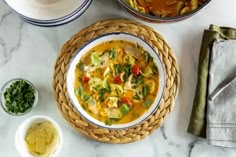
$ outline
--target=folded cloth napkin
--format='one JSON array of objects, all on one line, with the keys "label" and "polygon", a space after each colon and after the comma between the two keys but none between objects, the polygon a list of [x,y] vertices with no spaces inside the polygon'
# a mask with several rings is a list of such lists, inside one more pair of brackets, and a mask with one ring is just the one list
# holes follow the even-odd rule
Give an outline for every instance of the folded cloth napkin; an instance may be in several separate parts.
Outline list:
[{"label": "folded cloth napkin", "polygon": [[[236,147],[236,79],[234,79],[215,99],[211,101],[212,100],[207,99],[207,138],[212,146],[213,145],[225,147]],[[236,73],[236,40],[223,40],[219,41],[215,41],[212,48],[210,59],[209,79],[208,88],[208,94],[212,93],[217,87],[221,83],[228,77],[235,73]]]},{"label": "folded cloth napkin", "polygon": [[207,99],[208,93],[207,89],[208,79],[208,72],[210,60],[210,55],[213,44],[216,40],[225,39],[223,40],[236,39],[236,29],[232,28],[215,26],[216,25],[211,25],[209,29],[204,31],[199,59],[198,72],[198,77],[197,84],[194,101],[193,104],[192,112],[188,128],[188,132],[196,136],[202,137],[205,138],[206,136],[206,123]]}]

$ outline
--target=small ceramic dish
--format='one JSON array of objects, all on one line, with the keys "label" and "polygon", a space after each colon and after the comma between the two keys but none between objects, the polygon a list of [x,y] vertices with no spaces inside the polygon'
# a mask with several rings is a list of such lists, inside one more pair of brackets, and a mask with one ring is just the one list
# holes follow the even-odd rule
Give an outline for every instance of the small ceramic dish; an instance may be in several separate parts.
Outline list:
[{"label": "small ceramic dish", "polygon": [[39,123],[46,122],[50,122],[55,128],[58,134],[58,142],[55,147],[54,152],[48,157],[57,157],[59,154],[62,148],[63,142],[63,135],[61,129],[57,123],[52,119],[48,117],[44,116],[35,116],[31,117],[22,122],[18,128],[17,127],[15,138],[15,145],[17,150],[22,157],[36,157],[31,154],[30,153],[27,147],[26,142],[25,140],[28,129],[34,124]]},{"label": "small ceramic dish", "polygon": [[137,18],[138,18],[145,21],[155,23],[170,22],[174,22],[183,20],[188,18],[192,16],[197,13],[206,6],[208,5],[211,0],[206,0],[205,3],[193,11],[190,12],[183,15],[181,15],[173,17],[162,17],[154,16],[142,13],[139,11],[131,7],[126,1],[127,0],[118,0],[118,1],[124,9],[128,11],[131,14]]},{"label": "small ceramic dish", "polygon": [[[15,116],[20,116],[24,115],[28,113],[34,108],[35,108],[36,105],[38,101],[38,93],[34,85],[29,81],[25,79],[21,78],[14,78],[16,79],[12,79],[6,82],[1,89],[0,94],[0,103],[4,111],[9,114]],[[4,96],[5,91],[15,82],[20,80],[23,80],[24,81],[31,86],[34,91],[34,102],[32,106],[24,112],[22,113],[16,113],[18,114],[9,111],[6,106],[6,104]]]},{"label": "small ceramic dish", "polygon": [[[96,125],[104,128],[115,129],[122,129],[132,127],[140,123],[148,118],[158,107],[163,95],[165,86],[165,72],[163,64],[158,54],[150,44],[144,40],[134,35],[128,33],[120,32],[115,32],[117,33],[113,33],[105,34],[94,39],[83,46],[81,47],[72,59],[70,65],[69,63],[66,79],[66,85],[68,94],[71,101],[75,108],[80,114],[82,116],[88,121]],[[74,83],[75,85],[75,72],[76,66],[79,62],[82,56],[95,46],[105,42],[111,41],[113,40],[120,40],[127,41],[138,44],[152,56],[155,64],[156,64],[158,70],[159,76],[159,84],[158,91],[155,98],[153,103],[145,113],[135,120],[128,123],[122,124],[117,124],[107,125],[100,121],[99,121],[88,114],[83,108],[80,104],[75,94]]]}]

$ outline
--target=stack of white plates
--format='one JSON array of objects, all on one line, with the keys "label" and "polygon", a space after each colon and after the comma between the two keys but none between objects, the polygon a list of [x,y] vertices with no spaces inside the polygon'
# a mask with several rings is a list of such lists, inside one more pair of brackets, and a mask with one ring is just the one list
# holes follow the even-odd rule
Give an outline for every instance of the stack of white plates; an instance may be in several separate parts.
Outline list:
[{"label": "stack of white plates", "polygon": [[50,27],[62,25],[70,22],[74,20],[83,14],[91,4],[92,0],[5,0],[5,3],[9,6],[10,6],[13,11],[14,12],[19,15],[20,18],[25,21],[31,24],[44,27]]}]

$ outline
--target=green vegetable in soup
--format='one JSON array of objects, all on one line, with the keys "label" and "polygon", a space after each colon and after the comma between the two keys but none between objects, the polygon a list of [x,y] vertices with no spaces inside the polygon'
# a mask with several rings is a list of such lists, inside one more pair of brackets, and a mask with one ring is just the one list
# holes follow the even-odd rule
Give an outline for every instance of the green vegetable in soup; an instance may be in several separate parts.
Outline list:
[{"label": "green vegetable in soup", "polygon": [[152,100],[148,99],[146,101],[142,103],[142,106],[146,108],[147,108],[152,104]]},{"label": "green vegetable in soup", "polygon": [[75,90],[75,94],[78,96],[82,96],[83,92],[83,87],[81,86]]},{"label": "green vegetable in soup", "polygon": [[142,86],[142,93],[144,98],[149,94],[150,90],[149,86],[145,84],[143,85]]},{"label": "green vegetable in soup", "polygon": [[121,105],[120,110],[123,116],[127,114],[130,110],[130,107],[126,104],[125,103]]},{"label": "green vegetable in soup", "polygon": [[80,61],[76,66],[78,68],[82,71],[86,70],[85,69],[85,67],[86,65]]},{"label": "green vegetable in soup", "polygon": [[144,71],[145,72],[141,73],[144,77],[149,77],[153,76],[153,72],[150,66],[147,66]]},{"label": "green vegetable in soup", "polygon": [[146,64],[149,63],[150,58],[150,54],[146,51],[144,51],[144,55]]},{"label": "green vegetable in soup", "polygon": [[110,119],[106,119],[108,120],[105,120],[104,124],[105,122],[105,125],[111,126],[112,124],[111,120]]},{"label": "green vegetable in soup", "polygon": [[117,52],[116,48],[112,48],[109,53],[109,58],[114,59],[118,58],[117,57]]},{"label": "green vegetable in soup", "polygon": [[91,54],[91,61],[92,65],[97,66],[100,62],[99,56],[94,52]]},{"label": "green vegetable in soup", "polygon": [[141,99],[140,95],[136,92],[134,98],[134,99],[138,100],[142,100]]},{"label": "green vegetable in soup", "polygon": [[135,59],[130,55],[126,54],[124,57],[124,59],[123,59],[125,63],[133,65],[135,64]]}]

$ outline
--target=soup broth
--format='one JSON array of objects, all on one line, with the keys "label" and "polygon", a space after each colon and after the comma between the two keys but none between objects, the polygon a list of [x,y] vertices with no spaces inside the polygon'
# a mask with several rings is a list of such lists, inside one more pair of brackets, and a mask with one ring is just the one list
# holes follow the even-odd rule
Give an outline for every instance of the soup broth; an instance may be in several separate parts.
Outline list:
[{"label": "soup broth", "polygon": [[114,41],[105,42],[94,47],[85,54],[77,65],[75,72],[76,80],[74,86],[76,95],[79,102],[85,111],[93,117],[98,120],[105,123],[107,125],[128,123],[138,118],[146,112],[153,103],[157,94],[159,83],[159,77],[158,70],[152,58],[147,51],[137,44],[126,41],[116,40]]},{"label": "soup broth", "polygon": [[190,12],[196,9],[204,3],[205,3],[206,0],[126,0],[126,1],[130,6],[139,11],[143,13],[155,16],[162,17],[171,17],[185,14]]}]

